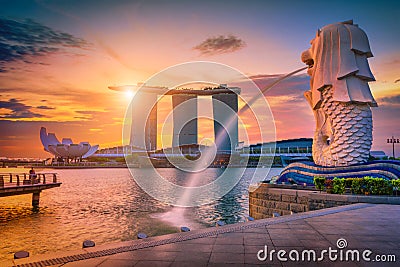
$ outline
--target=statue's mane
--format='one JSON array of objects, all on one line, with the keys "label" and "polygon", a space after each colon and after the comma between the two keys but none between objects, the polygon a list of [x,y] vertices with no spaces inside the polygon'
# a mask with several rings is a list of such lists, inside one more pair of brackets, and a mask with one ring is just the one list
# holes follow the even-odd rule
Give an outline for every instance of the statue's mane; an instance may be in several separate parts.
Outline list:
[{"label": "statue's mane", "polygon": [[368,81],[374,81],[375,79],[369,67],[367,58],[373,57],[370,47],[368,39],[364,31],[350,21],[345,22],[327,25],[317,32],[317,36],[312,42],[312,46],[314,57],[314,65],[315,69],[313,77],[313,90],[321,90],[328,86],[332,86],[333,90],[333,98],[337,101],[347,102],[351,101],[362,102],[368,102],[372,107],[377,105],[370,91]]}]

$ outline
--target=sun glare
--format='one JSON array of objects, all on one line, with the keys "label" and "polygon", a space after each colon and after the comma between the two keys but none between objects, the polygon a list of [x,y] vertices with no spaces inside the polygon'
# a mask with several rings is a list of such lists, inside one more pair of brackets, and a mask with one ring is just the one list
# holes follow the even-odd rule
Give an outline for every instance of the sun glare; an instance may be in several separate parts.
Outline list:
[{"label": "sun glare", "polygon": [[129,90],[128,90],[126,91],[125,92],[125,97],[127,100],[131,100],[133,98],[134,94],[134,92]]}]

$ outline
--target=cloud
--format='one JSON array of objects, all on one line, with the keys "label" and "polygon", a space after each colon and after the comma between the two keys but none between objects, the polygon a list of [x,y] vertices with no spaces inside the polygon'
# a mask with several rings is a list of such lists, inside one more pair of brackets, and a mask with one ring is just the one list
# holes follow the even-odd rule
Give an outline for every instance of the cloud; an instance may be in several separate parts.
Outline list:
[{"label": "cloud", "polygon": [[236,51],[246,46],[246,43],[242,40],[235,36],[231,35],[226,36],[222,35],[220,35],[220,36],[208,38],[200,44],[194,47],[193,49],[201,52],[201,54],[206,55],[210,55],[228,53]]},{"label": "cloud", "polygon": [[35,113],[30,110],[33,107],[24,104],[20,102],[20,100],[12,98],[8,101],[0,101],[0,109],[7,109],[11,111],[11,113],[5,114],[0,114],[0,118],[10,118],[14,119],[25,118],[39,118],[44,117],[44,115],[36,113]]},{"label": "cloud", "polygon": [[400,105],[400,95],[393,95],[395,96],[391,96],[383,97],[377,100],[379,106],[381,104],[384,105]]},{"label": "cloud", "polygon": [[13,62],[18,60],[22,60],[27,63],[33,63],[26,57],[37,56],[42,56],[61,51],[66,48],[85,48],[90,45],[83,39],[75,37],[73,35],[59,31],[54,30],[46,26],[29,19],[19,21],[0,18],[0,72],[5,72],[7,63]]},{"label": "cloud", "polygon": [[54,109],[56,108],[52,107],[42,105],[40,106],[35,107],[38,109],[44,109],[47,110]]},{"label": "cloud", "polygon": [[79,114],[78,116],[74,116],[74,118],[82,120],[93,120],[99,116],[97,115],[102,115],[106,112],[104,111],[86,110],[77,110],[74,112]]},{"label": "cloud", "polygon": [[[47,79],[47,85],[50,84],[58,87],[56,88],[42,88],[38,89],[37,87],[21,86],[1,88],[1,83],[0,86],[0,94],[10,94],[16,93],[19,95],[27,95],[33,94],[39,97],[46,97],[47,99],[43,99],[39,100],[44,104],[52,101],[48,99],[57,98],[66,101],[66,100],[71,101],[74,103],[82,103],[87,97],[89,93],[88,89],[82,88],[76,88],[60,83],[57,84]],[[98,98],[93,98],[91,103],[95,103]],[[31,80],[26,80],[25,83],[31,82]],[[40,106],[46,106],[45,104]]]}]

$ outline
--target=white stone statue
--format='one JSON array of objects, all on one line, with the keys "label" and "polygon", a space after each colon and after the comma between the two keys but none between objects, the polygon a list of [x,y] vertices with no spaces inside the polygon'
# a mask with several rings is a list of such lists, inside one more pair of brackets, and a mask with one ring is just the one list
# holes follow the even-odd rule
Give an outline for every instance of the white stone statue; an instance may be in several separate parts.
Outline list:
[{"label": "white stone statue", "polygon": [[350,21],[340,23],[327,25],[317,32],[316,36],[311,42],[311,48],[303,52],[301,56],[302,61],[309,66],[308,73],[311,77],[310,83],[311,89],[304,94],[312,109],[316,120],[316,127],[313,144],[313,158],[316,165],[329,166],[345,166],[367,162],[372,142],[372,116],[370,108],[378,105],[372,95],[368,83],[375,80],[370,70],[367,58],[372,56],[367,36],[364,31]]}]

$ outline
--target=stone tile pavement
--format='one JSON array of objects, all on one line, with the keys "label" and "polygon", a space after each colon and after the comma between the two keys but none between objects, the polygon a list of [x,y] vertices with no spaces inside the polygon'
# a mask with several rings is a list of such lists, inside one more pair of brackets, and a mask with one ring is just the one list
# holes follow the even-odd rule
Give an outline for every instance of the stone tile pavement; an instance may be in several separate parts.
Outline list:
[{"label": "stone tile pavement", "polygon": [[[232,266],[313,266],[317,265],[324,266],[400,266],[400,205],[372,204],[355,204],[345,206],[260,220],[252,222],[242,223],[175,234],[100,246],[69,252],[35,256],[25,259],[9,261],[7,266],[56,266],[75,267],[86,266],[91,267],[136,266]],[[360,254],[367,249],[372,251],[369,259],[374,260],[377,255],[382,258],[393,254],[398,262],[366,262],[361,259],[357,262],[349,262],[337,260],[333,263],[326,252],[322,261],[318,262],[307,261],[306,253],[306,261],[291,261],[288,256],[296,257],[296,253],[290,251],[297,250],[301,260],[302,250],[316,250],[316,258],[320,257],[320,252],[330,248],[339,251],[331,255],[340,256],[340,252],[345,256],[348,250],[358,250]],[[260,261],[257,257],[257,253],[265,248],[267,245],[268,253],[272,250],[276,251],[273,255],[273,260]],[[287,251],[283,257],[289,261],[279,261],[276,254],[280,250]],[[344,239],[348,246],[339,249],[337,245],[338,239]]]}]

